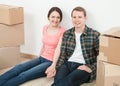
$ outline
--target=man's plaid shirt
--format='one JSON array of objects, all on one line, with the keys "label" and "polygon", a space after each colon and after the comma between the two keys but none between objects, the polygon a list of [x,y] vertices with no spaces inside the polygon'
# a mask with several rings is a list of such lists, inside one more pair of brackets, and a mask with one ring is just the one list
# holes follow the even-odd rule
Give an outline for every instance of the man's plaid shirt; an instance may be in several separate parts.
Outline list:
[{"label": "man's plaid shirt", "polygon": [[[97,57],[99,53],[99,37],[100,33],[95,30],[92,29],[86,26],[86,27],[80,38],[81,46],[83,55],[86,63],[85,65],[91,68],[92,72],[90,77],[90,81],[91,81],[96,78],[96,69],[97,61]],[[75,29],[74,27],[70,29],[65,32],[62,39],[61,51],[59,59],[57,63],[57,67],[59,67],[68,60],[73,53],[75,49],[76,44],[75,39]]]}]

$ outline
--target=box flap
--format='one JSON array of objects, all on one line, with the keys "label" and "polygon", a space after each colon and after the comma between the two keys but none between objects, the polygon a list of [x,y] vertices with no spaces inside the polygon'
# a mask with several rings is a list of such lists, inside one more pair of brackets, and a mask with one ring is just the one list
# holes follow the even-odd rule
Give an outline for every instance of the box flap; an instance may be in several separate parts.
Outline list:
[{"label": "box flap", "polygon": [[110,29],[109,30],[104,32],[103,35],[107,36],[120,38],[120,27],[114,27]]},{"label": "box flap", "polygon": [[0,4],[0,8],[4,9],[8,9],[17,8],[21,8],[16,6],[10,5]]}]

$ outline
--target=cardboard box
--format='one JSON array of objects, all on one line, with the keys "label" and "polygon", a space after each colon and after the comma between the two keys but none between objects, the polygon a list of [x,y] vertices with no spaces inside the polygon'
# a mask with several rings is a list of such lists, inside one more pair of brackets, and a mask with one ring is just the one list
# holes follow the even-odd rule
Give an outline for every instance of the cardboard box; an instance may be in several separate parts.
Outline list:
[{"label": "cardboard box", "polygon": [[120,86],[120,66],[107,63],[102,61],[98,61],[98,65],[97,69],[98,67],[97,71],[97,75],[96,86]]},{"label": "cardboard box", "polygon": [[10,67],[17,64],[21,62],[22,60],[20,56],[20,48],[18,47],[3,47],[5,48],[0,48],[0,69],[1,69],[5,68]]},{"label": "cardboard box", "polygon": [[23,7],[21,7],[6,5],[0,4],[0,23],[10,25],[22,23],[24,22],[24,18]]},{"label": "cardboard box", "polygon": [[101,60],[105,61],[115,64],[116,64],[120,65],[120,27],[115,27],[117,28],[113,28],[106,32],[100,36],[100,52],[104,53],[105,58]]},{"label": "cardboard box", "polygon": [[24,24],[21,24],[9,26],[1,24],[0,25],[0,47],[11,47],[20,45],[24,43]]}]

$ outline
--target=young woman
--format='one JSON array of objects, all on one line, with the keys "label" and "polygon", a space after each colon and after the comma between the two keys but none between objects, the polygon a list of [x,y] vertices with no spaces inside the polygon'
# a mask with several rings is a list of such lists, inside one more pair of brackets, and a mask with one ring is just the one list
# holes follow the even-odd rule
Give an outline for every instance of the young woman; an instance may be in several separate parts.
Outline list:
[{"label": "young woman", "polygon": [[23,83],[28,81],[31,80],[42,77],[46,76],[46,73],[45,72],[47,68],[51,65],[54,60],[57,60],[54,57],[59,55],[59,53],[53,54],[57,51],[59,51],[59,49],[57,49],[57,48],[59,44],[60,41],[61,43],[61,38],[65,30],[64,28],[60,26],[60,22],[62,21],[62,13],[60,9],[61,8],[55,7],[53,7],[49,10],[48,15],[49,24],[44,26],[43,29],[43,36],[42,40],[43,44],[40,54],[40,56],[39,57],[27,62],[20,64],[17,65],[13,68],[2,75],[0,77],[0,86],[18,86]]}]

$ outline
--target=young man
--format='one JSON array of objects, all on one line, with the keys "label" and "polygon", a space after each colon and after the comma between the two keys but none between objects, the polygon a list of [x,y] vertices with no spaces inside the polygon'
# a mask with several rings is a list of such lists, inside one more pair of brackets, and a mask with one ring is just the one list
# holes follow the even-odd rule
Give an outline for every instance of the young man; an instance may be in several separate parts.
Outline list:
[{"label": "young man", "polygon": [[55,71],[52,73],[56,74],[54,80],[54,84],[53,82],[52,86],[79,86],[84,83],[87,82],[89,82],[95,79],[96,77],[96,69],[97,57],[99,53],[99,37],[100,33],[98,31],[94,30],[86,25],[86,12],[84,8],[80,7],[77,7],[73,9],[71,14],[73,25],[73,27],[65,32],[63,36],[62,41],[60,55],[58,59],[58,61],[56,65],[57,66],[57,70],[55,73]]}]

